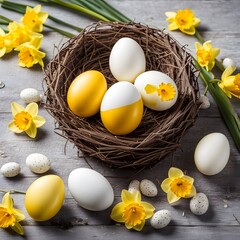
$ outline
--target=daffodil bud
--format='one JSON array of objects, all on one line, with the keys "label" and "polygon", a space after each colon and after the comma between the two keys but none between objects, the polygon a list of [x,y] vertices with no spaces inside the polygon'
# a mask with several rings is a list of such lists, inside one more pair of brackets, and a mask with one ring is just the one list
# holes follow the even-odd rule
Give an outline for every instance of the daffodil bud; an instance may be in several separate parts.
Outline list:
[{"label": "daffodil bud", "polygon": [[199,100],[201,104],[200,107],[200,109],[206,109],[210,107],[210,102],[207,96],[203,95],[201,95]]},{"label": "daffodil bud", "polygon": [[223,61],[223,65],[225,69],[230,66],[235,66],[235,65],[234,61],[230,58],[225,58]]}]

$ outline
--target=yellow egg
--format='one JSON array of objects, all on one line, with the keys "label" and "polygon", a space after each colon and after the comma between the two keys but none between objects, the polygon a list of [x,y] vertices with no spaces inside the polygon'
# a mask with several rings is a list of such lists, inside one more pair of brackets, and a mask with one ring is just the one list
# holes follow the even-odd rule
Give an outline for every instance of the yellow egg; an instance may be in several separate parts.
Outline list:
[{"label": "yellow egg", "polygon": [[45,221],[50,219],[56,215],[61,208],[64,200],[64,185],[63,181],[59,176],[55,175],[47,175],[42,177],[41,177],[36,180],[31,184],[26,193],[25,200],[25,206],[28,213],[30,217],[37,221]]},{"label": "yellow egg", "polygon": [[79,75],[74,79],[69,88],[67,94],[67,102],[69,107],[73,113],[81,117],[89,117],[94,115],[99,111],[102,99],[104,95],[107,90],[107,84],[106,80],[104,76],[101,72],[94,70],[90,70],[85,72],[84,72]]},{"label": "yellow egg", "polygon": [[129,133],[133,131],[137,128],[141,121],[143,114],[143,103],[140,95],[138,91],[134,85],[128,82],[123,82],[116,83],[110,87],[104,96],[101,105],[100,114],[101,112],[101,119],[104,125],[112,134],[119,135],[124,135]]}]

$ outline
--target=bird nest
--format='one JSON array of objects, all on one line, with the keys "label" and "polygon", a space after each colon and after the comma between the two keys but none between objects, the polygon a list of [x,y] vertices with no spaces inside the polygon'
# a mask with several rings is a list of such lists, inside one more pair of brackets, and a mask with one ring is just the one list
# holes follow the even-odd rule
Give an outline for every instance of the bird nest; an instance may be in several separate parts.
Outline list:
[{"label": "bird nest", "polygon": [[[167,154],[171,153],[179,147],[181,138],[189,127],[193,125],[197,115],[199,107],[199,92],[196,71],[193,64],[191,55],[187,52],[185,48],[178,43],[168,34],[161,30],[135,23],[108,23],[98,22],[87,27],[77,36],[71,39],[63,45],[56,55],[47,66],[45,70],[45,80],[47,87],[45,94],[46,96],[46,108],[56,121],[56,129],[60,130],[60,134],[75,144],[75,146],[85,154],[101,161],[112,167],[123,168],[136,168],[149,167],[154,165],[163,159]],[[109,69],[109,58],[112,47],[121,37],[128,37],[133,39],[139,43],[145,53],[147,66],[145,70],[157,70],[163,72],[172,78],[175,82],[177,86],[179,95],[176,103],[171,109],[164,111],[155,111],[145,108],[143,118],[140,124],[136,130],[129,134],[124,136],[116,136],[107,131],[101,122],[100,113],[88,118],[82,118],[75,115],[70,111],[67,102],[67,92],[71,83],[77,75],[87,70],[97,70],[103,73],[107,81],[109,87],[116,82]]]}]

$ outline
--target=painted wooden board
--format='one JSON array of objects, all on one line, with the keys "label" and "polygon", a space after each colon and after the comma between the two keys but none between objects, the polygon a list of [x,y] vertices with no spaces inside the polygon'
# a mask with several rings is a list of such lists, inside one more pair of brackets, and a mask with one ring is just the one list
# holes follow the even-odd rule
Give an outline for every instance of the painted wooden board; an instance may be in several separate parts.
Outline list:
[{"label": "painted wooden board", "polygon": [[[181,142],[181,147],[151,169],[147,169],[140,171],[111,169],[96,160],[85,156],[75,148],[73,144],[56,134],[53,118],[40,106],[39,114],[45,117],[47,121],[46,125],[40,129],[35,140],[30,139],[24,134],[16,135],[8,130],[7,126],[12,117],[10,110],[10,105],[13,100],[23,104],[19,96],[20,91],[27,87],[34,87],[43,93],[42,82],[44,75],[39,67],[28,69],[20,68],[17,64],[17,53],[11,53],[0,60],[0,81],[4,82],[6,86],[0,90],[0,152],[0,165],[12,161],[18,162],[21,166],[21,174],[16,178],[8,179],[0,175],[0,189],[26,191],[29,185],[40,176],[31,172],[25,164],[26,157],[33,152],[37,152],[47,155],[52,163],[52,168],[48,173],[57,174],[63,178],[66,188],[66,195],[64,205],[60,212],[50,221],[38,223],[31,219],[24,208],[24,195],[18,194],[13,194],[16,206],[24,211],[26,218],[22,223],[25,230],[25,237],[19,237],[11,231],[0,230],[0,239],[27,239],[31,240],[46,239],[50,240],[61,239],[116,239],[123,240],[136,239],[140,240],[148,238],[149,240],[162,239],[227,239],[234,240],[240,238],[240,157],[238,152],[213,100],[210,96],[211,107],[206,110],[201,110],[193,127],[188,130]],[[67,186],[68,175],[74,169],[80,167],[91,167],[105,176],[113,186],[115,195],[114,205],[120,201],[121,190],[127,187],[130,180],[135,179],[141,180],[145,178],[152,180],[157,184],[159,195],[155,198],[142,197],[153,204],[157,210],[166,209],[172,211],[173,219],[169,226],[161,230],[155,230],[151,228],[148,220],[143,232],[129,231],[122,226],[113,222],[110,218],[111,208],[102,212],[91,212],[79,207],[71,196]],[[240,66],[240,4],[239,0],[170,0],[107,0],[114,6],[137,22],[141,22],[156,27],[167,28],[164,12],[169,11],[176,11],[187,7],[194,10],[196,16],[200,18],[202,23],[199,29],[206,40],[212,40],[213,45],[222,49],[219,59],[230,57]],[[204,192],[209,197],[210,207],[208,213],[202,216],[194,216],[189,209],[189,200],[185,199],[180,202],[178,206],[173,207],[168,204],[166,198],[159,185],[167,175],[168,168],[173,165],[180,168],[195,179],[195,186],[199,192]],[[193,157],[195,146],[202,137],[211,132],[220,132],[225,134],[230,141],[231,153],[229,161],[225,169],[218,175],[207,177],[198,172],[194,164]],[[85,18],[74,12],[67,12],[60,8],[44,5],[43,9],[55,16],[79,26],[84,27],[90,24],[95,19]],[[46,29],[44,35],[42,50],[47,53],[46,64],[57,52],[55,46],[59,47],[69,39]],[[191,53],[195,52],[194,45],[195,39],[176,31],[171,33],[181,44],[186,45]],[[19,15],[0,8],[0,14],[15,20],[20,19]],[[232,101],[237,113],[240,113],[239,100],[233,99]],[[35,5],[35,1],[28,0],[20,2]],[[199,79],[200,91],[205,91]],[[49,21],[50,26],[56,24]],[[0,193],[1,198],[4,193]]]}]

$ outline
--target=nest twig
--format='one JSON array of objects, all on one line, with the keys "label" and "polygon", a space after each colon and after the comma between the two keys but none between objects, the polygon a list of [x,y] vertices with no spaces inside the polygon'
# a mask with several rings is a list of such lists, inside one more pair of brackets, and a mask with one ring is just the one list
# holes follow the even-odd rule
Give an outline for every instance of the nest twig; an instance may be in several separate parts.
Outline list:
[{"label": "nest twig", "polygon": [[[56,127],[60,130],[62,135],[76,145],[81,151],[89,156],[96,158],[112,167],[123,168],[139,168],[152,166],[161,160],[168,154],[180,146],[180,140],[188,128],[193,125],[198,112],[199,104],[199,92],[197,80],[196,71],[192,63],[192,58],[185,48],[179,44],[168,34],[159,29],[151,28],[142,24],[132,23],[107,23],[99,22],[89,26],[85,29],[76,37],[71,39],[63,45],[59,52],[47,66],[45,70],[45,81],[47,85],[46,96],[46,108],[56,121]],[[111,73],[109,67],[109,55],[114,44],[122,37],[130,37],[140,44],[146,56],[147,70],[156,70],[164,72],[174,80],[177,86],[179,94],[177,102],[172,108],[166,111],[160,112],[155,111],[145,108],[142,121],[138,128],[133,132],[125,136],[114,136],[106,130],[101,121],[99,113],[87,119],[78,117],[71,112],[67,104],[66,97],[69,86],[76,76],[85,71],[93,69],[101,71],[107,80],[108,87],[116,82]]]}]

